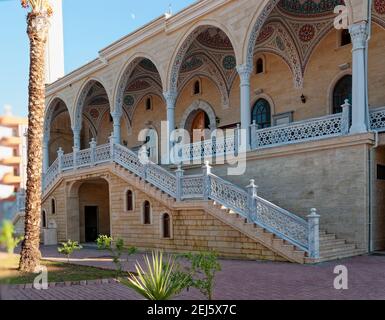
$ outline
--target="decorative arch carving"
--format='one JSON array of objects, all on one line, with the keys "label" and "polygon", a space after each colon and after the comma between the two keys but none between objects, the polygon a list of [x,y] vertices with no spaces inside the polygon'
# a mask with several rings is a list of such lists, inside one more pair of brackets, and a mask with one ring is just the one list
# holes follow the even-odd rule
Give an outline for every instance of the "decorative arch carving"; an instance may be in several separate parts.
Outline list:
[{"label": "decorative arch carving", "polygon": [[185,129],[188,120],[190,115],[194,112],[198,110],[203,110],[208,116],[210,123],[210,128],[211,130],[215,130],[217,125],[216,122],[216,115],[214,110],[211,106],[210,104],[203,100],[196,100],[186,109],[181,119],[180,123],[180,127],[181,129]]}]

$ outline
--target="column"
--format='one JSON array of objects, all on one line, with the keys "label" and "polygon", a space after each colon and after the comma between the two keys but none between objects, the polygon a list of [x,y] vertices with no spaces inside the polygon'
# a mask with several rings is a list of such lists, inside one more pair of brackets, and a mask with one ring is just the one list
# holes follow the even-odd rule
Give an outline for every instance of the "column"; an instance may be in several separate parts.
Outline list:
[{"label": "column", "polygon": [[352,55],[352,95],[352,125],[350,131],[353,134],[367,132],[368,130],[366,118],[368,107],[366,96],[366,80],[368,75],[366,68],[365,57],[367,48],[368,28],[366,21],[361,23],[354,24],[349,27],[349,31],[351,36],[353,46]]},{"label": "column", "polygon": [[43,173],[44,175],[47,171],[49,167],[49,137],[45,136],[44,135],[43,144]]},{"label": "column", "polygon": [[[169,91],[164,93],[165,101],[166,99],[167,109],[167,128],[166,133],[167,137],[166,138],[167,146],[166,151],[167,149],[167,154],[163,155],[162,156],[164,164],[170,164],[171,156],[170,152],[171,152],[172,145],[170,141],[171,134],[175,129],[175,107],[176,103],[177,93],[173,91]],[[164,137],[161,138],[164,139]]]},{"label": "column", "polygon": [[241,129],[246,132],[246,141],[241,143],[247,144],[246,145],[247,150],[251,149],[250,148],[250,129],[251,121],[250,98],[250,78],[252,71],[252,67],[246,64],[237,66],[237,71],[240,77],[240,95],[241,99],[240,103],[241,123]]},{"label": "column", "polygon": [[115,144],[121,144],[121,118],[122,114],[119,112],[112,112],[111,115],[113,119],[113,133]]},{"label": "column", "polygon": [[80,135],[81,129],[75,128],[76,129],[72,128],[73,132],[74,145],[73,145],[76,149],[80,150]]}]

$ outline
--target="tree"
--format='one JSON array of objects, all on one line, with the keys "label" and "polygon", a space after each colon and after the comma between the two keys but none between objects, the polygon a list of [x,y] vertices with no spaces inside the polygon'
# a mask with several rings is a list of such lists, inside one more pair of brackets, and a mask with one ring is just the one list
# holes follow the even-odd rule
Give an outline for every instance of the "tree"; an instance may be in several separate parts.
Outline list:
[{"label": "tree", "polygon": [[21,256],[19,270],[26,272],[34,272],[37,266],[39,266],[41,256],[39,248],[41,204],[41,196],[42,190],[41,186],[42,174],[42,146],[45,100],[45,51],[49,26],[49,18],[52,14],[52,8],[47,0],[21,0],[23,8],[29,9],[27,17],[27,32],[30,42],[29,94],[28,109],[28,151],[27,174],[26,206],[25,211],[25,237],[22,244]]}]

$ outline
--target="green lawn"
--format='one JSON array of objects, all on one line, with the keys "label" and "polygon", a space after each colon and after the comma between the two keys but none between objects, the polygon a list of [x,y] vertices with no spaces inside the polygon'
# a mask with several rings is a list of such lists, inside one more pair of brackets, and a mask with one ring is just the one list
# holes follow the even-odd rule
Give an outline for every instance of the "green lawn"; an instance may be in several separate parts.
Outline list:
[{"label": "green lawn", "polygon": [[[127,277],[128,273],[123,273],[117,274],[117,272],[113,270],[107,270],[91,267],[75,265],[58,262],[42,261],[42,265],[48,268],[48,282],[57,282],[76,281],[89,280],[108,279],[120,277]],[[28,284],[33,283],[34,279],[37,276],[34,274],[22,273],[17,270],[19,259],[18,255],[8,256],[10,255],[0,254],[0,284]]]}]

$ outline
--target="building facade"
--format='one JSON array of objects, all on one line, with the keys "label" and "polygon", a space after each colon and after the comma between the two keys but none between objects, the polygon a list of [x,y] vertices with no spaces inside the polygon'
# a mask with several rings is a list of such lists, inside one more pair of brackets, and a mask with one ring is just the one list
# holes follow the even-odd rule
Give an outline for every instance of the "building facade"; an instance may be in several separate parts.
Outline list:
[{"label": "building facade", "polygon": [[385,168],[384,130],[385,126],[385,66],[382,61],[385,38],[385,1],[340,0],[302,1],[270,0],[202,0],[175,15],[157,19],[100,51],[98,58],[46,87],[47,101],[44,142],[44,163],[43,220],[55,222],[59,240],[94,241],[99,233],[124,238],[126,244],[144,249],[159,248],[170,251],[215,250],[224,257],[294,261],[301,263],[322,261],[365,253],[385,248],[384,182]]},{"label": "building facade", "polygon": [[0,116],[0,127],[5,129],[0,140],[1,153],[0,160],[0,164],[3,168],[3,173],[0,179],[0,183],[4,188],[0,200],[1,210],[0,221],[4,218],[13,218],[15,213],[23,211],[24,207],[26,180],[26,158],[27,154],[26,149],[26,141],[27,119],[13,116],[8,109],[5,115]]}]

